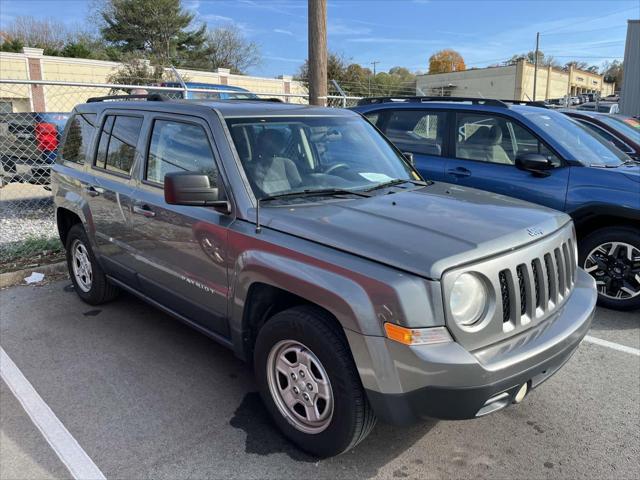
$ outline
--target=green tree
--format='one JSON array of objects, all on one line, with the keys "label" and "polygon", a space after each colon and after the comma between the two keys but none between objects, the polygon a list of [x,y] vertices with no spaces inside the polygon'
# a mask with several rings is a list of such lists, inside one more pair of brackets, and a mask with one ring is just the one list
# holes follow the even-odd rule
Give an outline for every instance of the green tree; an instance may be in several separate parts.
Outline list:
[{"label": "green tree", "polygon": [[[145,59],[134,53],[130,53],[125,55],[123,59],[122,64],[117,71],[110,75],[107,79],[108,83],[128,85],[152,85],[162,81],[164,72],[163,68],[159,66],[153,67],[147,59]],[[117,88],[113,88],[110,93],[116,94],[124,92],[127,93],[129,89]]]},{"label": "green tree", "polygon": [[[341,55],[331,51],[328,55],[327,69],[328,73],[328,81],[335,80],[346,93],[353,96],[388,95],[415,95],[415,75],[403,67],[393,67],[387,72],[381,71],[374,76],[372,70],[357,63],[350,63]],[[296,78],[304,83],[308,82],[308,60],[300,67]],[[332,90],[331,83],[328,90]]]},{"label": "green tree", "polygon": [[163,65],[189,65],[190,59],[200,57],[206,41],[206,25],[194,26],[194,15],[184,9],[180,0],[108,0],[100,7],[100,14],[104,23],[100,30],[105,40],[111,45],[117,47],[126,53],[136,52]]},{"label": "green tree", "polygon": [[[534,64],[535,62],[536,55],[535,51],[529,51],[528,53],[524,54],[513,55],[506,63],[510,65],[514,64],[521,60],[524,60],[530,63]],[[560,65],[554,57],[550,55],[545,55],[542,51],[538,51],[538,65],[546,67],[550,66],[555,67],[559,67]]]},{"label": "green tree", "polygon": [[0,51],[7,52],[20,53],[23,51],[24,43],[19,39],[13,38],[3,40],[0,44]]},{"label": "green tree", "polygon": [[624,63],[618,60],[614,60],[611,62],[608,61],[603,64],[601,71],[604,76],[605,81],[610,82],[615,82],[617,90],[622,86],[624,73]]},{"label": "green tree", "polygon": [[71,42],[66,44],[62,50],[61,49],[60,55],[64,57],[81,58],[92,58],[92,52],[85,43],[78,42]]}]

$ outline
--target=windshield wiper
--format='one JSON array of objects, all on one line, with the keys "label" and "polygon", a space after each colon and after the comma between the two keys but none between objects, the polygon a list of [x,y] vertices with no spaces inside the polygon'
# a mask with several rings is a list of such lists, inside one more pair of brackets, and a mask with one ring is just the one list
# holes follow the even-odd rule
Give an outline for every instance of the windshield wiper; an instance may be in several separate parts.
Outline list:
[{"label": "windshield wiper", "polygon": [[334,188],[329,188],[325,189],[309,189],[298,191],[287,192],[263,197],[257,199],[256,210],[256,233],[261,233],[260,216],[260,207],[262,202],[288,198],[298,198],[318,196],[352,195],[368,198],[372,196],[370,194],[360,191],[355,191],[346,189]]},{"label": "windshield wiper", "polygon": [[363,192],[345,189],[335,188],[327,188],[325,189],[309,189],[287,192],[263,197],[258,200],[261,202],[275,200],[285,198],[307,197],[328,195],[326,196],[343,195],[354,195],[364,197],[369,197],[371,196]]},{"label": "windshield wiper", "polygon": [[424,186],[429,186],[434,182],[428,181],[424,181],[409,179],[394,179],[389,181],[381,183],[365,190],[365,192],[370,192],[376,190],[390,187],[398,185],[405,183],[411,183],[415,185]]}]

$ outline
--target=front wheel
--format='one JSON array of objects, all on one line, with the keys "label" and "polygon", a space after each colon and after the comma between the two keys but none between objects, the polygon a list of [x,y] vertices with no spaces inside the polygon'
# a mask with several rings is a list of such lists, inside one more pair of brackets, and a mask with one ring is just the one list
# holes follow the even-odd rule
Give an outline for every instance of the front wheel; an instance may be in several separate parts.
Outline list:
[{"label": "front wheel", "polygon": [[579,258],[581,267],[595,278],[599,295],[598,304],[604,307],[620,310],[631,310],[640,308],[640,231],[632,228],[620,227],[608,227],[593,232],[581,240],[579,247]]},{"label": "front wheel", "polygon": [[254,357],[254,369],[262,398],[270,414],[282,432],[303,450],[320,457],[334,456],[351,449],[366,437],[375,425],[376,418],[368,402],[342,331],[335,331],[339,327],[327,313],[312,307],[295,307],[277,314],[262,327],[257,338]]}]

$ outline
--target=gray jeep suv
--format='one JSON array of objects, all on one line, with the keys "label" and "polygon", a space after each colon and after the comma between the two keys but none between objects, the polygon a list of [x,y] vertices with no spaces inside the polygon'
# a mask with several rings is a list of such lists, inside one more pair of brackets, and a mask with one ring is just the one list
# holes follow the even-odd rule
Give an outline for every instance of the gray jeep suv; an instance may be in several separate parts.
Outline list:
[{"label": "gray jeep suv", "polygon": [[461,419],[479,417],[523,400],[527,393],[555,373],[571,356],[590,326],[596,300],[594,280],[576,266],[576,242],[572,221],[566,214],[496,194],[448,184],[423,181],[406,158],[358,114],[349,111],[261,101],[166,101],[152,95],[145,101],[94,100],[76,107],[68,124],[52,181],[60,239],[66,245],[69,270],[78,296],[92,305],[114,299],[119,289],[127,290],[211,337],[254,364],[256,380],[268,411],[284,434],[303,449],[320,457],[346,452],[367,436],[378,418],[401,425],[426,417]]}]

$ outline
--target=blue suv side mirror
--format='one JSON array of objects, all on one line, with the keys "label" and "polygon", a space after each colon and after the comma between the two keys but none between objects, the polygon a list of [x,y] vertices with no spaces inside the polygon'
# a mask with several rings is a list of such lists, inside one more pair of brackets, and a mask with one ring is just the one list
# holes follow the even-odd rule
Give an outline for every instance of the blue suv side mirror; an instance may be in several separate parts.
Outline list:
[{"label": "blue suv side mirror", "polygon": [[516,156],[515,165],[516,167],[522,170],[527,171],[539,176],[549,176],[548,170],[552,169],[554,166],[551,160],[547,157],[541,154],[535,153],[527,153]]}]

